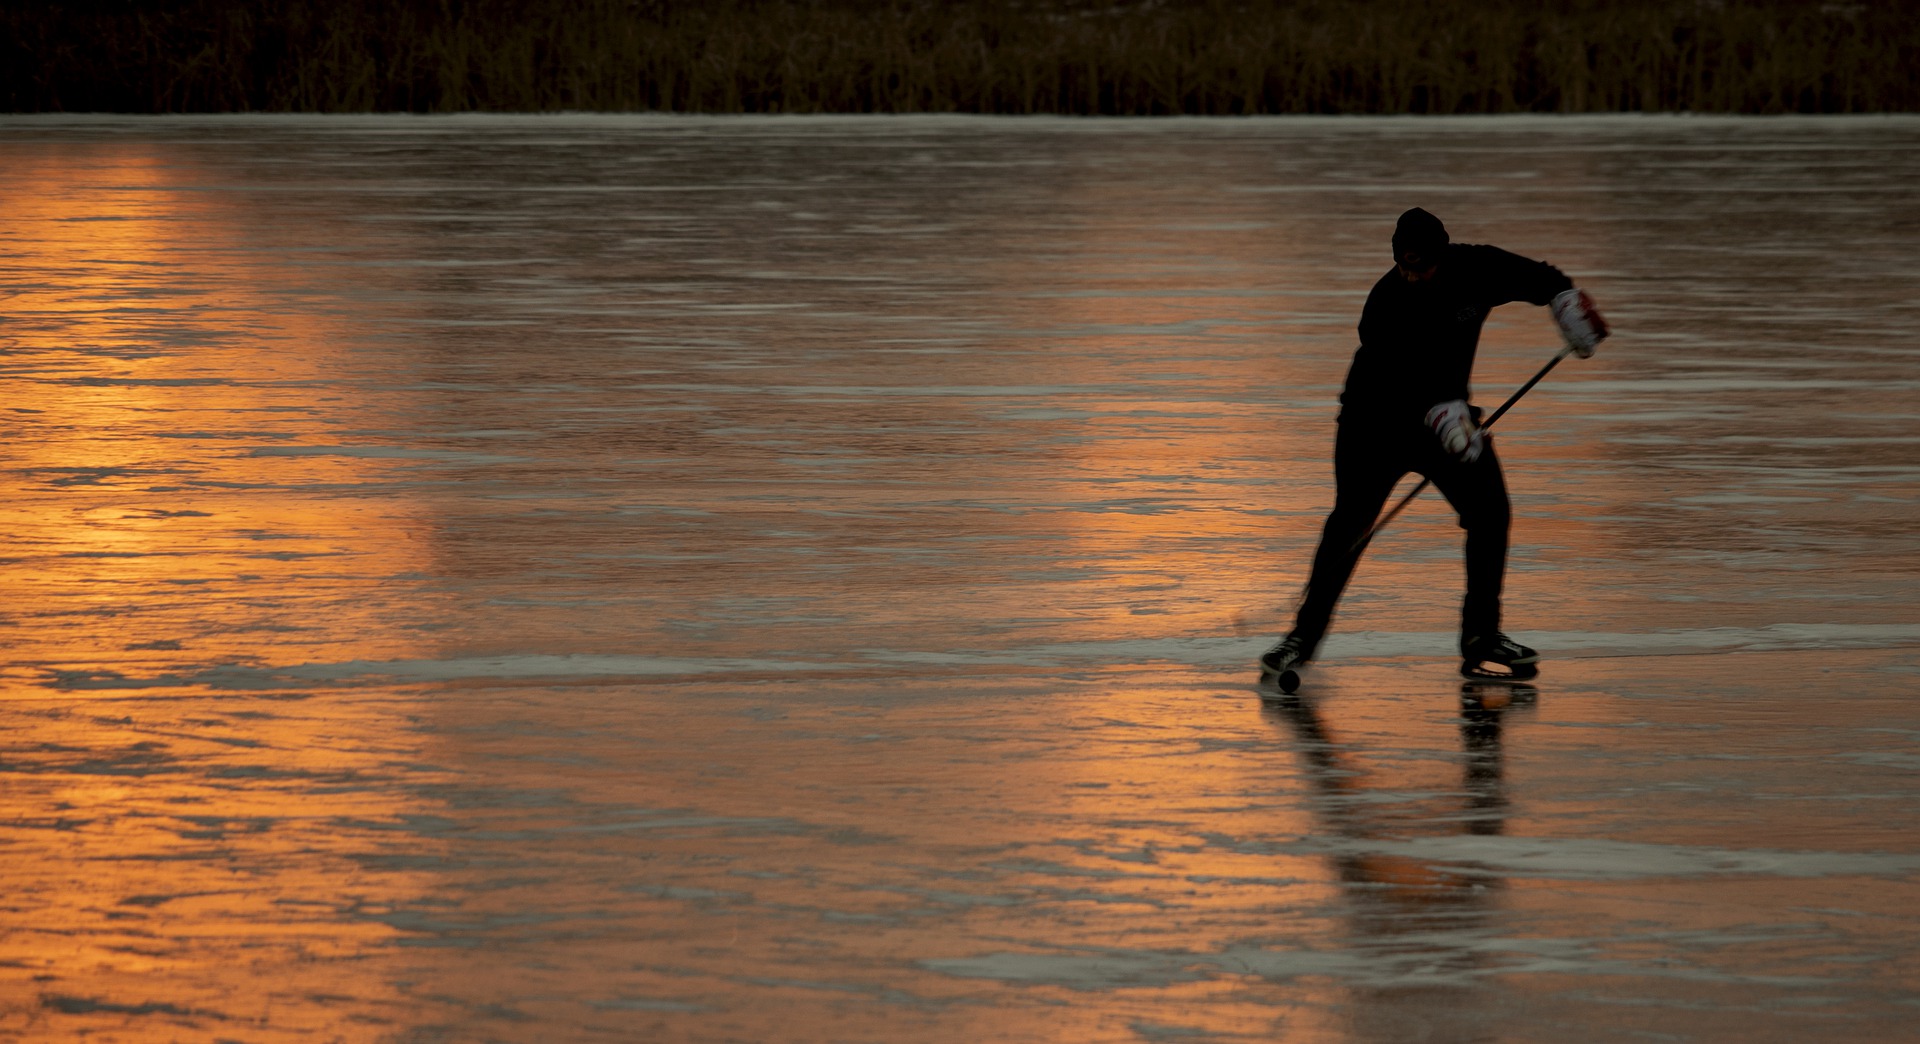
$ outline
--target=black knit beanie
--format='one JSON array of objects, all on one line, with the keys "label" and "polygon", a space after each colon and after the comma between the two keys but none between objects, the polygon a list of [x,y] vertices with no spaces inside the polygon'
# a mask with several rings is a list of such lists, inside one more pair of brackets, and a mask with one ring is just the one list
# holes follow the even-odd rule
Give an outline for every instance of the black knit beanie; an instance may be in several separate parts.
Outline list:
[{"label": "black knit beanie", "polygon": [[1397,261],[1404,252],[1412,251],[1429,260],[1436,260],[1439,253],[1451,240],[1442,222],[1435,216],[1421,208],[1415,207],[1404,212],[1399,218],[1392,239],[1393,252]]}]

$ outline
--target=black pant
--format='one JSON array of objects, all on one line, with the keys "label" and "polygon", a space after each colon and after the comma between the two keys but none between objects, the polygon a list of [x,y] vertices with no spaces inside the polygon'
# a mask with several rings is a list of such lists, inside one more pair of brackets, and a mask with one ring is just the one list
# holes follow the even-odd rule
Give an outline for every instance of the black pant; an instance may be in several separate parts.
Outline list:
[{"label": "black pant", "polygon": [[1304,641],[1309,654],[1318,646],[1330,623],[1335,606],[1364,548],[1355,548],[1378,517],[1399,478],[1412,471],[1430,479],[1458,513],[1460,526],[1466,530],[1466,596],[1462,612],[1462,639],[1492,635],[1500,630],[1501,596],[1510,517],[1509,499],[1490,435],[1478,461],[1465,464],[1443,450],[1434,434],[1421,425],[1395,425],[1342,417],[1334,450],[1336,500],[1325,526],[1293,634]]}]

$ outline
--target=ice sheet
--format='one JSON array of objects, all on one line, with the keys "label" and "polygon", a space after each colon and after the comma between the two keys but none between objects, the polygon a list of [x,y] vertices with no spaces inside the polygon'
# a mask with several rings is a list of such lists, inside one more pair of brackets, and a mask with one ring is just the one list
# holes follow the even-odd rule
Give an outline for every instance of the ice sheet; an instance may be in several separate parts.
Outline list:
[{"label": "ice sheet", "polygon": [[[572,116],[163,119],[0,117],[0,372],[8,379],[0,777],[0,1035],[21,1039],[954,1040],[1897,1039],[1914,1014],[1920,756],[1919,444],[1920,120],[1625,118],[1410,120],[726,119]],[[1246,666],[1284,624],[1329,502],[1333,404],[1396,213],[1417,204],[1442,215],[1458,241],[1490,242],[1561,265],[1595,296],[1617,333],[1593,360],[1563,363],[1498,431],[1515,507],[1508,628],[1550,657],[1536,693],[1463,695],[1452,672],[1461,533],[1431,496],[1375,541],[1301,701],[1263,701]],[[1545,310],[1510,305],[1487,324],[1475,398],[1496,403],[1557,348]]]}]

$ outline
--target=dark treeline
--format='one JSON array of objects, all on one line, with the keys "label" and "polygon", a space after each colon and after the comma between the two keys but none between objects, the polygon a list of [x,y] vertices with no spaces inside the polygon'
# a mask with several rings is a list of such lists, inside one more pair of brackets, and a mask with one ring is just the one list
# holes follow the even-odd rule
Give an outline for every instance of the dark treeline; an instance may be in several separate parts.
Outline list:
[{"label": "dark treeline", "polygon": [[957,112],[1109,114],[1428,113],[1643,111],[1784,113],[1920,110],[1920,21],[1907,2],[1822,3],[1805,0],[1346,0],[1028,0],[206,0],[0,0],[0,108],[12,111],[421,111],[656,110],[706,112]]}]

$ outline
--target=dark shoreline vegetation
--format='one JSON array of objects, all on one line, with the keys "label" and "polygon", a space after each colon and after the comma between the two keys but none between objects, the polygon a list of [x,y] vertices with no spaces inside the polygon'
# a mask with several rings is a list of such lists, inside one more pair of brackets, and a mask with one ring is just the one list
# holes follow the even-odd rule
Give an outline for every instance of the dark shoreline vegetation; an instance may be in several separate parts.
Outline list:
[{"label": "dark shoreline vegetation", "polygon": [[1114,114],[1444,113],[1674,111],[1749,113],[1913,111],[1920,108],[1920,17],[1903,2],[1833,3],[1802,0],[1575,0],[1562,4],[1513,0],[1244,0],[879,0],[74,0],[40,3],[0,2],[0,109],[18,112],[420,111],[940,112]]}]

